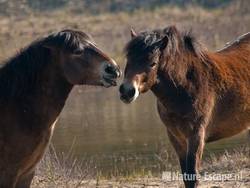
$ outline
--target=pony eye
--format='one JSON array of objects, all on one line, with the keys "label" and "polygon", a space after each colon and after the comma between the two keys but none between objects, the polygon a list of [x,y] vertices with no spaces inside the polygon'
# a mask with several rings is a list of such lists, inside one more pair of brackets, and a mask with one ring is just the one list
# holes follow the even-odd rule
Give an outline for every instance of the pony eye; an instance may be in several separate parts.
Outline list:
[{"label": "pony eye", "polygon": [[83,50],[81,49],[77,49],[72,52],[76,55],[81,55],[83,52]]},{"label": "pony eye", "polygon": [[152,63],[148,66],[153,67],[157,65],[158,64],[154,62],[155,63]]}]

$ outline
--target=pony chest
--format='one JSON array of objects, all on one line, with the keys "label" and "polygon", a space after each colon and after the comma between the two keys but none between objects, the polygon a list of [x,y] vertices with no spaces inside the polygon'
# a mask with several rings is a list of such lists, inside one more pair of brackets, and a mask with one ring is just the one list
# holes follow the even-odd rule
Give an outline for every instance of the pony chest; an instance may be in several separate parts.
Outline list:
[{"label": "pony chest", "polygon": [[57,119],[48,129],[44,131],[38,139],[33,151],[32,150],[32,155],[30,155],[34,157],[31,157],[35,159],[37,158],[41,158],[45,151],[45,150],[51,139],[54,131],[55,125],[57,121]]},{"label": "pony chest", "polygon": [[[175,112],[170,108],[167,107],[158,100],[157,103],[157,107],[160,118],[166,127],[172,134],[176,135],[187,136],[190,132],[193,127],[191,126],[186,126],[187,124],[187,122],[192,122],[193,118],[193,116],[189,115],[186,116]],[[190,123],[189,125],[191,125]]]},{"label": "pony chest", "polygon": [[168,117],[185,118],[194,118],[194,112],[193,99],[188,94],[184,92],[174,93],[174,94],[170,92],[167,94],[162,98],[158,98],[157,107],[158,105],[158,112],[164,116],[164,117]]},{"label": "pony chest", "polygon": [[161,103],[161,105],[157,105],[162,109],[166,109],[164,111],[165,117],[166,113],[178,116],[181,117],[186,117],[192,115],[194,111],[193,102],[194,104],[194,99],[191,95],[184,87],[175,85],[171,82],[168,80],[163,81],[154,87],[153,92],[157,98],[159,102],[157,103]]},{"label": "pony chest", "polygon": [[41,135],[42,136],[37,137],[37,138],[34,145],[30,148],[32,148],[28,155],[23,160],[21,164],[22,168],[21,166],[20,172],[22,173],[33,170],[38,162],[40,161],[43,156],[48,145],[50,141],[53,134],[54,129],[56,122],[56,120],[49,129],[44,131]]}]

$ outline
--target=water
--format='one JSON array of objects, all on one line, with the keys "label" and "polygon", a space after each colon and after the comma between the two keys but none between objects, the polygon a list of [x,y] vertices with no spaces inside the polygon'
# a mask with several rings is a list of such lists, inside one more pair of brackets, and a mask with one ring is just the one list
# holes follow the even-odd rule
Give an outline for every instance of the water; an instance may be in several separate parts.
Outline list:
[{"label": "water", "polygon": [[[117,88],[106,89],[95,87],[83,87],[75,87],[67,101],[66,105],[60,116],[52,141],[57,151],[62,152],[66,152],[72,147],[73,154],[78,158],[90,158],[94,159],[98,169],[105,174],[110,174],[119,173],[124,174],[133,172],[139,170],[159,171],[165,168],[160,164],[157,156],[161,155],[166,148],[170,154],[174,152],[168,141],[165,128],[160,119],[156,110],[156,98],[149,92],[139,97],[134,103],[127,105],[123,103],[119,100]],[[228,149],[238,147],[246,143],[247,137],[243,134],[235,137],[210,144],[208,144],[205,150],[205,156],[211,152],[216,153]],[[169,157],[169,162],[172,166],[176,166],[176,156],[171,154],[172,157]]]}]

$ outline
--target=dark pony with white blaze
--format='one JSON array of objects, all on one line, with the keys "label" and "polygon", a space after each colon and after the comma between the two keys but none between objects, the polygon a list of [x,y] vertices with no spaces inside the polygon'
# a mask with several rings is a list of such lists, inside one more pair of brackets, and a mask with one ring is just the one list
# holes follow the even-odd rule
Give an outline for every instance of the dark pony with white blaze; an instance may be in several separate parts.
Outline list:
[{"label": "dark pony with white blaze", "polygon": [[245,130],[249,129],[250,113],[250,33],[243,35],[236,40],[230,43],[223,49],[216,52],[211,52],[207,50],[189,33],[182,33],[177,30],[175,26],[171,26],[164,29],[149,31],[137,34],[133,31],[131,32],[132,40],[128,43],[126,48],[127,60],[124,81],[120,88],[120,99],[126,103],[129,103],[135,100],[140,94],[151,90],[157,98],[157,104],[160,117],[166,126],[169,138],[178,155],[181,168],[183,174],[193,175],[194,179],[190,180],[184,179],[185,186],[189,188],[197,187],[198,183],[197,176],[205,143],[232,136]]},{"label": "dark pony with white blaze", "polygon": [[55,122],[61,111],[70,92],[74,85],[84,84],[109,87],[116,85],[116,80],[120,75],[120,71],[116,63],[99,49],[88,35],[80,31],[69,30],[65,30],[49,35],[34,42],[22,50],[16,55],[5,62],[4,66],[0,70],[0,112],[1,116],[0,121],[0,188],[29,188],[34,175],[35,167],[42,157],[52,135]]}]

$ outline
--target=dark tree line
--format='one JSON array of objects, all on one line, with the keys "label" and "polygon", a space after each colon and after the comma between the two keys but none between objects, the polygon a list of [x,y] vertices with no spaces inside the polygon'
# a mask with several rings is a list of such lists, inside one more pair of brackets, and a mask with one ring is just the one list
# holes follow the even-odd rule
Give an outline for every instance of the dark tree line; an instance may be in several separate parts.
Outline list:
[{"label": "dark tree line", "polygon": [[93,14],[97,14],[105,12],[116,12],[125,11],[129,12],[140,8],[147,9],[153,9],[165,5],[175,5],[179,6],[184,7],[190,4],[193,4],[205,7],[206,8],[212,8],[216,7],[225,6],[233,1],[246,1],[249,5],[248,0],[0,0],[0,14],[4,14],[8,12],[11,13],[15,13],[28,10],[41,11],[49,11],[69,6],[78,11],[79,12],[85,12]]}]

